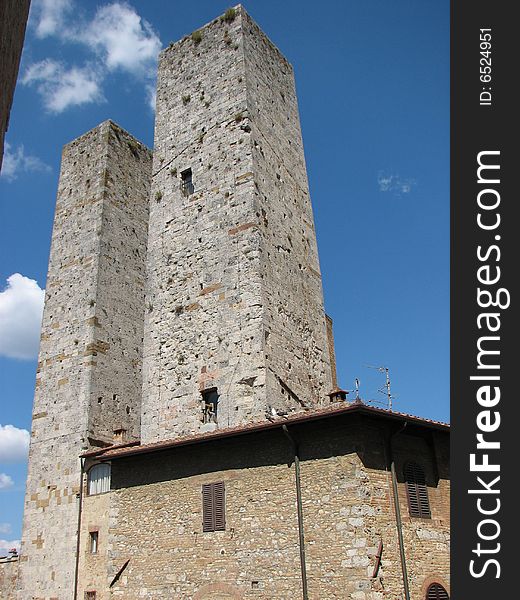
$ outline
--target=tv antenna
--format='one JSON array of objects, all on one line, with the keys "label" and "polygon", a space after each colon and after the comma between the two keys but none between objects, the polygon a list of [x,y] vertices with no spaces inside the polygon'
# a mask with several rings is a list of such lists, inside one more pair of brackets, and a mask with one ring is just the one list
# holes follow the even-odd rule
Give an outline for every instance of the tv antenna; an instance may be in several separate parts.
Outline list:
[{"label": "tv antenna", "polygon": [[360,381],[356,376],[355,381],[355,391],[356,395],[355,400],[359,400],[360,399],[359,392],[360,385]]},{"label": "tv antenna", "polygon": [[378,392],[387,396],[388,409],[392,411],[392,402],[396,397],[391,394],[391,385],[389,373],[389,369],[384,366],[380,366],[364,365],[368,368],[376,369],[380,372],[385,374],[385,379],[386,379],[385,383],[382,387],[378,389]]}]

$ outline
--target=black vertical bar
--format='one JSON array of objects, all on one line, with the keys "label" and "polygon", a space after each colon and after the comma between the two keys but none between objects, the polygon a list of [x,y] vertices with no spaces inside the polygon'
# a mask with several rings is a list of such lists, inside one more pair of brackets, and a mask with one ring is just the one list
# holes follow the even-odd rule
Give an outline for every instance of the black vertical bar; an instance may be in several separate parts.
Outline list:
[{"label": "black vertical bar", "polygon": [[403,582],[404,596],[405,600],[410,600],[410,596],[408,576],[406,562],[406,558],[402,525],[401,513],[400,511],[398,489],[395,467],[395,463],[392,457],[391,462],[391,474],[394,504],[398,534],[399,547],[401,563],[402,576]]},{"label": "black vertical bar", "polygon": [[80,541],[83,498],[84,476],[85,468],[84,470],[85,459],[81,458],[80,461],[80,474],[78,498],[78,513],[77,520],[76,543],[75,569],[74,574],[74,580],[73,599],[77,600],[78,592],[79,566],[81,542]]},{"label": "black vertical bar", "polygon": [[[514,90],[518,81],[519,36],[514,1],[452,0],[451,12],[451,329],[452,514],[451,599],[513,598],[516,585],[516,549],[513,544],[517,526],[514,486],[518,478],[513,462],[518,451],[514,443],[519,390],[516,339],[518,328],[513,315],[516,311],[520,248],[516,215],[520,197],[517,187],[520,153],[515,145],[519,135],[518,104]],[[487,460],[497,471],[486,471],[483,463]],[[478,173],[479,162],[496,168],[484,168]],[[501,446],[484,446],[483,441]]]},{"label": "black vertical bar", "polygon": [[302,596],[303,600],[309,600],[306,564],[303,515],[301,483],[300,463],[299,450],[299,445],[291,435],[285,423],[282,427],[282,431],[291,443],[293,447],[295,470],[295,478],[297,498],[297,508],[299,539],[300,561],[302,584]]}]

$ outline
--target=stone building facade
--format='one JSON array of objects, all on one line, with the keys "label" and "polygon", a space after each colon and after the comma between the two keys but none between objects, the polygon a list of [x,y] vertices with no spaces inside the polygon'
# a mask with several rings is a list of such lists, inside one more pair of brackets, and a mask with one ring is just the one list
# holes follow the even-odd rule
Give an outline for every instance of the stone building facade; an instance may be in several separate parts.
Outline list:
[{"label": "stone building facade", "polygon": [[[111,492],[84,496],[81,517],[79,599],[94,591],[96,599],[178,598],[185,600],[263,600],[305,598],[313,600],[394,600],[405,598],[391,464],[395,467],[404,559],[408,575],[410,599],[425,600],[429,585],[438,584],[449,593],[449,441],[448,426],[354,403],[316,410],[283,419],[164,442],[114,448],[86,454],[86,471],[99,461],[111,464]],[[225,488],[223,530],[204,531],[203,486],[220,481]],[[405,468],[411,463],[419,466],[425,474],[429,517],[410,516]],[[295,450],[283,427],[298,445],[303,526],[300,540],[295,477]],[[307,595],[303,595],[301,547],[304,551]],[[96,553],[91,551],[91,532],[97,535]]]},{"label": "stone building facade", "polygon": [[[240,5],[160,53],[154,153],[109,120],[64,147],[49,265],[34,405],[17,600],[69,600],[111,598],[290,598],[303,592],[305,598],[400,599],[404,579],[417,594],[427,573],[447,587],[447,519],[446,426],[356,405],[332,404],[327,396],[336,385],[332,327],[324,312],[322,286],[292,68]],[[402,519],[400,544],[389,485],[390,447],[395,451],[398,476],[405,456],[422,456],[433,510],[427,522]],[[206,518],[219,523],[217,531],[201,532],[201,485],[214,513]],[[398,546],[409,557],[409,575],[402,579]],[[406,422],[412,425],[385,445],[385,438]],[[301,458],[292,451],[287,435],[299,438]],[[368,576],[377,561],[377,574]]]}]

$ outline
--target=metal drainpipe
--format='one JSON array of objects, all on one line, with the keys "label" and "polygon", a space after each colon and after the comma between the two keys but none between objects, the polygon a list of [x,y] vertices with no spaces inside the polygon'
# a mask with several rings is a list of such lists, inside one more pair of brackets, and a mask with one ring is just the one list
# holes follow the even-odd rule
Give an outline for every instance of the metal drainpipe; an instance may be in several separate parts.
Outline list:
[{"label": "metal drainpipe", "polygon": [[85,459],[81,459],[80,483],[79,492],[79,505],[78,510],[77,533],[76,552],[75,567],[74,588],[74,592],[73,599],[77,600],[78,588],[79,568],[80,546],[80,539],[81,521],[82,511],[83,491],[83,487],[84,467]]},{"label": "metal drainpipe", "polygon": [[410,595],[407,570],[403,535],[402,528],[402,523],[399,502],[398,490],[394,459],[392,449],[392,442],[393,438],[403,431],[407,425],[406,421],[403,426],[389,437],[388,446],[391,471],[392,485],[393,489],[394,505],[396,517],[396,524],[398,532],[399,547],[403,582],[405,597],[406,600],[410,600]]},{"label": "metal drainpipe", "polygon": [[301,483],[300,472],[299,449],[297,444],[290,434],[285,423],[282,427],[283,432],[292,444],[294,452],[295,472],[297,499],[298,524],[299,530],[299,540],[300,560],[302,584],[303,596],[303,600],[308,600],[308,593],[306,567],[304,535],[303,513],[302,506]]}]

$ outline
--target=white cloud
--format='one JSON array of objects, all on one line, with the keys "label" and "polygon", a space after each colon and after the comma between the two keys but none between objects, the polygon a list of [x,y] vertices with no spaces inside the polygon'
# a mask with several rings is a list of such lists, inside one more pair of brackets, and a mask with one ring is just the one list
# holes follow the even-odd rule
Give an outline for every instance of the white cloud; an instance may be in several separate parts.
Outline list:
[{"label": "white cloud", "polygon": [[42,81],[51,80],[57,76],[61,67],[59,63],[51,59],[46,59],[32,64],[26,71],[22,79],[22,84],[29,84],[38,81]]},{"label": "white cloud", "polygon": [[396,196],[402,196],[400,195],[410,193],[413,187],[417,183],[415,179],[402,179],[399,175],[386,173],[382,171],[378,173],[378,179],[377,179],[379,190],[382,192],[389,192]]},{"label": "white cloud", "polygon": [[102,77],[91,67],[72,67],[68,70],[62,63],[49,59],[44,60],[33,64],[27,69],[20,83],[27,85],[36,85],[37,89],[44,101],[44,105],[49,112],[60,113],[70,106],[75,106],[104,100],[100,85]]},{"label": "white cloud", "polygon": [[140,81],[144,81],[147,103],[154,108],[155,91],[150,92],[150,81],[155,80],[157,56],[162,46],[161,41],[149,22],[144,19],[127,2],[115,2],[99,7],[93,18],[88,21],[79,14],[83,7],[71,0],[36,0],[31,18],[35,19],[36,36],[40,37],[55,36],[63,42],[81,44],[91,52],[91,63],[81,67],[65,65],[55,60],[48,58],[30,65],[20,82],[27,85],[35,85],[43,99],[45,108],[52,113],[60,113],[70,107],[104,100],[101,87],[110,72],[118,70],[129,73]]},{"label": "white cloud", "polygon": [[20,550],[20,540],[8,540],[0,539],[0,556],[6,556],[14,547],[19,554]]},{"label": "white cloud", "polygon": [[0,490],[5,489],[12,487],[14,483],[12,479],[9,475],[0,472]]},{"label": "white cloud", "polygon": [[0,462],[5,463],[13,463],[26,461],[29,447],[30,433],[25,429],[21,429],[9,424],[4,426],[0,424]]},{"label": "white cloud", "polygon": [[8,523],[0,523],[0,534],[4,534],[3,535],[11,533],[11,531],[12,529],[10,524]]},{"label": "white cloud", "polygon": [[12,181],[17,178],[20,173],[25,172],[50,172],[51,168],[39,158],[25,153],[24,146],[20,144],[14,151],[10,144],[6,142],[5,147],[5,151],[0,176],[4,178],[8,181]]},{"label": "white cloud", "polygon": [[18,273],[8,276],[6,289],[0,293],[0,354],[11,358],[28,359],[36,358],[39,344],[39,338],[45,291],[39,287],[37,282]]},{"label": "white cloud", "polygon": [[130,5],[116,2],[99,8],[94,18],[86,28],[83,35],[79,38],[87,44],[93,51],[102,55],[106,67],[111,70],[121,69],[137,75],[146,75],[151,66],[155,64],[156,59],[161,47],[161,41],[148,22],[140,17]]},{"label": "white cloud", "polygon": [[150,84],[146,86],[147,97],[148,101],[148,105],[152,112],[153,113],[155,113],[156,107],[156,85],[154,84]]},{"label": "white cloud", "polygon": [[36,33],[37,37],[42,38],[52,35],[58,34],[63,30],[65,23],[67,17],[73,7],[72,0],[35,0],[32,5],[31,18],[36,19]]}]

